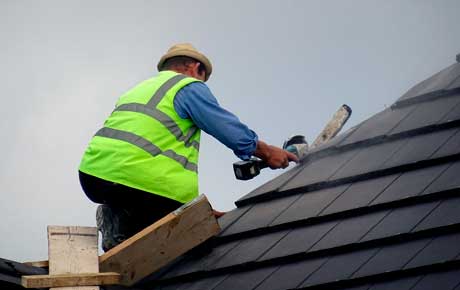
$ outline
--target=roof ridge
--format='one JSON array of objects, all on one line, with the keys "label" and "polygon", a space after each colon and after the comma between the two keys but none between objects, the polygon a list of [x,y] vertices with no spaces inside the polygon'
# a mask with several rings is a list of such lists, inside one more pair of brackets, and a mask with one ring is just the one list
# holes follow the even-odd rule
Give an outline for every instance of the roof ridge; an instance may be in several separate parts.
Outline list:
[{"label": "roof ridge", "polygon": [[[455,89],[445,90],[438,90],[407,99],[403,99],[395,102],[391,107],[393,109],[399,109],[412,105],[426,102],[441,98],[447,98],[451,97],[460,92],[460,88],[453,88]],[[454,83],[456,80],[460,78],[460,75],[459,77],[453,80],[450,84]]]}]

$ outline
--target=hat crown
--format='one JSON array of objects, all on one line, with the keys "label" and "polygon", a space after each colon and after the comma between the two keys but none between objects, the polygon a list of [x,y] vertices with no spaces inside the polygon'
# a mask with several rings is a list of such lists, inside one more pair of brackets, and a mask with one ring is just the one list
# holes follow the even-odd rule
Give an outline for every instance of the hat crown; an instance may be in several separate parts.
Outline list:
[{"label": "hat crown", "polygon": [[212,65],[209,59],[203,54],[196,49],[192,44],[188,43],[180,43],[174,45],[170,47],[165,55],[163,55],[157,65],[159,71],[162,69],[163,65],[167,59],[174,57],[180,56],[184,56],[192,58],[196,60],[204,65],[206,74],[205,77],[205,81],[207,81],[212,72]]},{"label": "hat crown", "polygon": [[170,53],[172,52],[186,50],[193,51],[197,52],[197,50],[192,44],[188,43],[179,43],[181,44],[176,44],[169,48],[170,49],[166,52]]}]

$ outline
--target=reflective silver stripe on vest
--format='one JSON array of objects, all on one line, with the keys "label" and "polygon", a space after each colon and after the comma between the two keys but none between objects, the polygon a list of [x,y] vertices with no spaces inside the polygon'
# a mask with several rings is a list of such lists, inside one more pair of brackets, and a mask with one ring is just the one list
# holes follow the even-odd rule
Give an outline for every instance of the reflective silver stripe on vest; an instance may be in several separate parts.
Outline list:
[{"label": "reflective silver stripe on vest", "polygon": [[187,78],[187,76],[182,74],[178,74],[168,80],[158,89],[157,90],[149,101],[146,105],[147,107],[152,108],[156,108],[156,107],[169,90],[182,80],[186,78]]},{"label": "reflective silver stripe on vest", "polygon": [[140,148],[147,152],[153,156],[162,155],[166,156],[176,161],[182,165],[186,169],[192,171],[197,172],[197,165],[192,163],[188,162],[187,158],[178,154],[171,150],[162,151],[156,146],[148,140],[142,137],[132,133],[120,130],[104,127],[98,131],[95,135],[96,136],[104,137],[124,141]]},{"label": "reflective silver stripe on vest", "polygon": [[173,87],[179,82],[188,77],[185,75],[179,74],[166,81],[163,85],[159,87],[146,105],[135,103],[130,103],[121,105],[117,107],[114,111],[127,111],[136,112],[148,115],[157,120],[161,123],[175,136],[178,141],[184,142],[185,146],[188,147],[192,146],[199,151],[199,142],[191,139],[195,132],[199,129],[191,129],[186,136],[179,127],[168,115],[161,111],[156,108],[159,103],[169,90]]},{"label": "reflective silver stripe on vest", "polygon": [[116,108],[116,111],[125,111],[136,112],[144,114],[149,116],[157,120],[161,123],[175,136],[178,141],[183,141],[186,147],[194,146],[199,151],[199,143],[196,141],[191,139],[196,132],[197,132],[198,128],[194,128],[190,129],[186,136],[184,135],[181,130],[176,124],[168,115],[161,111],[157,109],[152,109],[144,105],[135,103],[130,103],[124,104]]}]

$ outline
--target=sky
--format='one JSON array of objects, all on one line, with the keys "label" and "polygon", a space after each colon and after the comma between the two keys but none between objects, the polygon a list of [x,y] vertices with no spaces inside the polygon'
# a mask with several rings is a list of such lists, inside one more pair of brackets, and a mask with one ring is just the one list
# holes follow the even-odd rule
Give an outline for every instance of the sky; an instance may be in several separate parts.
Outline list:
[{"label": "sky", "polygon": [[[281,146],[284,140],[295,134],[303,134],[311,143],[341,104],[347,103],[353,110],[353,115],[344,129],[354,126],[390,105],[411,87],[454,62],[456,54],[460,53],[460,0],[391,0],[385,1],[365,0],[269,0],[121,1],[117,0],[43,1],[0,0],[0,82],[1,96],[0,151],[3,155],[0,165],[0,257],[20,261],[47,260],[46,225],[68,225],[95,226],[95,205],[88,200],[80,188],[77,171],[82,154],[90,139],[113,109],[118,97],[139,82],[155,75],[157,62],[170,46],[179,42],[190,42],[211,59],[214,69],[208,84],[222,106],[233,112],[266,142]],[[200,191],[206,195],[216,209],[228,211],[235,207],[233,202],[284,171],[264,169],[261,175],[250,181],[235,180],[231,164],[237,160],[233,152],[205,133],[202,137],[200,163]]]}]

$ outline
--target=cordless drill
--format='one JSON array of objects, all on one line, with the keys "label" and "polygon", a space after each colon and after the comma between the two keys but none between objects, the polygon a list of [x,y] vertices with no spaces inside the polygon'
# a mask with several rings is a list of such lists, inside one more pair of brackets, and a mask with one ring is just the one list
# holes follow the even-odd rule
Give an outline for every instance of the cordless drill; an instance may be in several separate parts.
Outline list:
[{"label": "cordless drill", "polygon": [[[337,135],[351,116],[352,111],[350,107],[344,104],[336,112],[315,140],[310,149],[318,146],[328,141]],[[268,166],[265,162],[257,158],[251,158],[250,160],[235,162],[233,165],[234,172],[237,179],[242,180],[249,180],[260,174],[260,171]],[[295,135],[284,142],[283,149],[296,155],[300,161],[305,154],[306,155],[309,148],[304,136],[300,135]]]},{"label": "cordless drill", "polygon": [[[257,158],[252,158],[248,160],[233,163],[233,167],[236,178],[240,180],[247,180],[251,179],[260,174],[260,171],[268,166],[268,164],[262,160]],[[308,144],[306,141],[304,136],[300,135],[295,135],[284,142],[283,149],[292,153],[296,155],[300,160],[303,155],[308,149]]]}]

